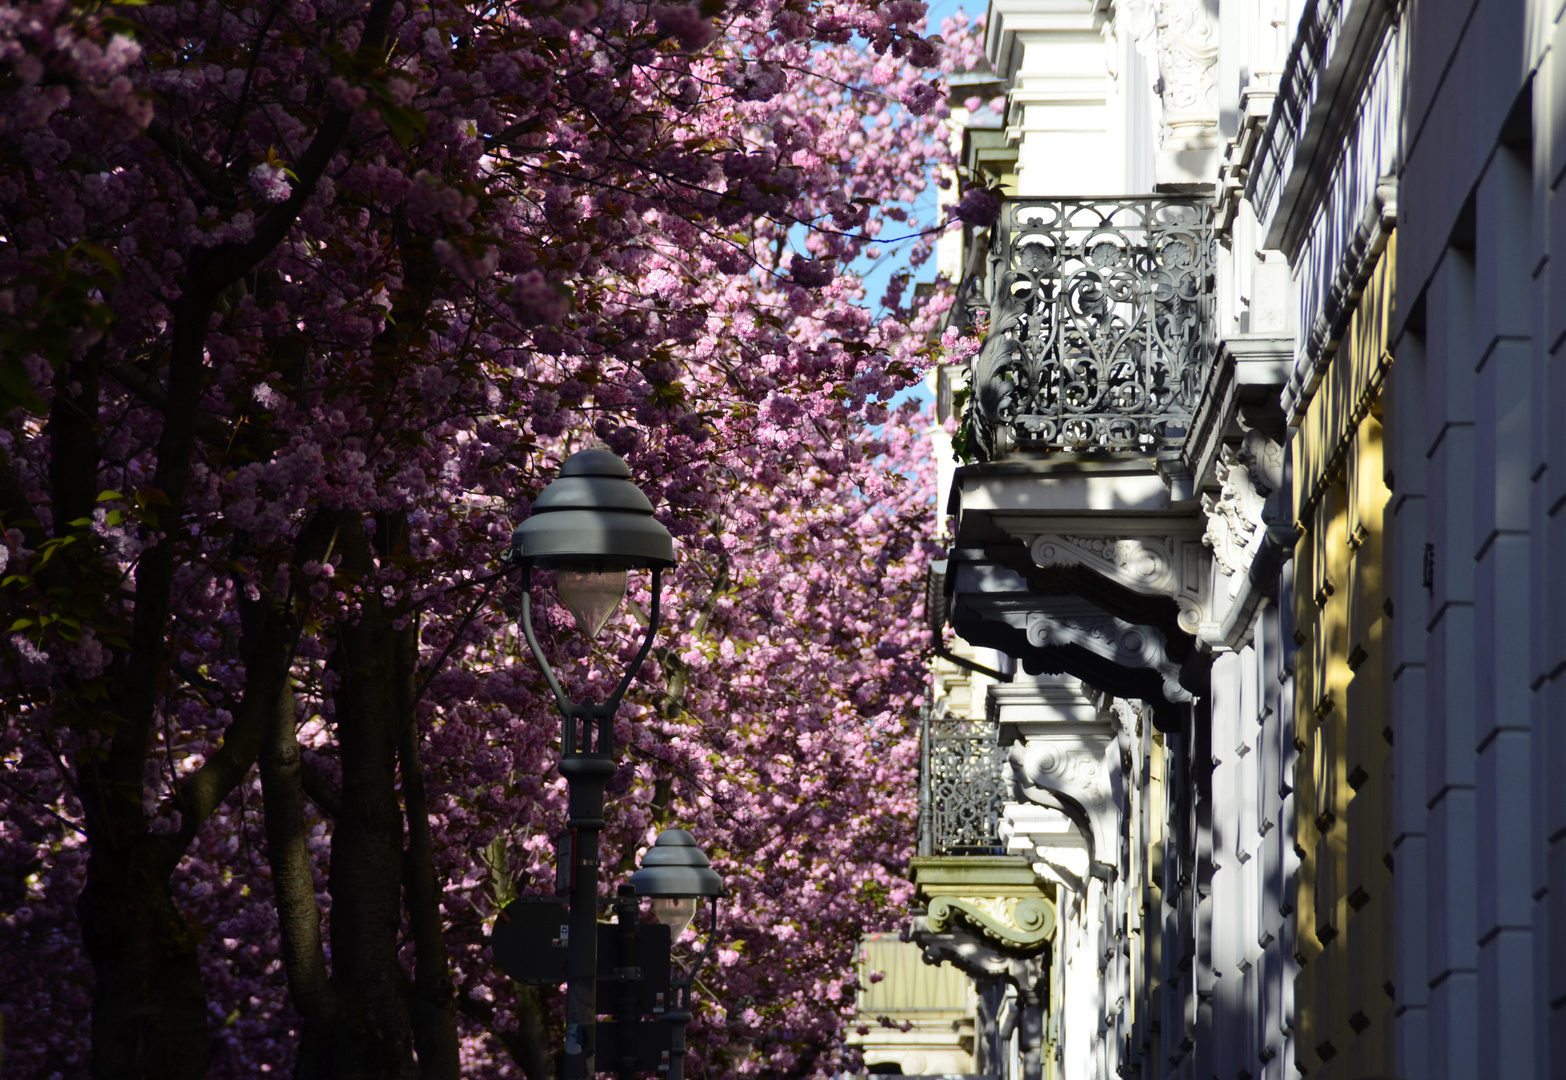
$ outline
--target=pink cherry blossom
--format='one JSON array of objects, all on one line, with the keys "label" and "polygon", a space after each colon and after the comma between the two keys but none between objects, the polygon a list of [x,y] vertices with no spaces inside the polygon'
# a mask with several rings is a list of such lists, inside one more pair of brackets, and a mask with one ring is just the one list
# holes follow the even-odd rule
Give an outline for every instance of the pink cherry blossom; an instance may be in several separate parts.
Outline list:
[{"label": "pink cherry blossom", "polygon": [[[936,46],[911,0],[654,6],[611,0],[201,6],[165,0],[105,7],[39,0],[0,10],[0,128],[9,150],[0,171],[0,527],[3,531],[0,764],[0,1000],[16,1075],[129,1077],[151,1059],[169,1076],[329,1075],[322,1054],[449,1078],[521,1076],[531,1009],[559,1039],[558,999],[531,1000],[493,968],[484,937],[502,896],[547,889],[565,807],[554,705],[515,628],[519,583],[497,562],[512,530],[570,452],[599,441],[625,458],[679,547],[654,648],[619,716],[602,887],[621,882],[662,825],[695,831],[732,891],[692,1034],[691,1075],[825,1075],[843,1069],[857,937],[892,925],[908,895],[916,711],[923,680],[922,580],[933,522],[933,466],[922,454],[927,418],[887,404],[922,374],[951,292],[888,291],[876,312],[852,267],[871,244],[921,264],[942,224],[907,214],[949,156],[939,76],[975,62],[978,36],[949,25]],[[535,588],[542,641],[576,694],[601,698],[631,656],[651,601],[643,578],[597,644],[581,640],[541,574]]]}]

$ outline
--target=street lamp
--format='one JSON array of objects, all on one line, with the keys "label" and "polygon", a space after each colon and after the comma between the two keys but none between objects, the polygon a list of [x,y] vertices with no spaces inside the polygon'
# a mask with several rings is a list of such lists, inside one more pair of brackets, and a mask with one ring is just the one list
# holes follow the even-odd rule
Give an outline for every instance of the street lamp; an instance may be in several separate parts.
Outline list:
[{"label": "street lamp", "polygon": [[[528,645],[544,674],[562,716],[562,756],[559,769],[569,786],[569,817],[559,853],[559,872],[570,897],[567,950],[567,990],[564,1080],[589,1080],[595,1072],[597,993],[597,947],[599,836],[603,827],[604,785],[615,770],[614,716],[627,688],[648,653],[658,628],[662,570],[674,566],[672,536],[653,516],[652,504],[630,480],[630,470],[618,456],[605,449],[588,449],[572,454],[533,504],[531,516],[513,533],[510,561],[523,569],[520,621]],[[611,694],[603,703],[571,702],[537,640],[531,617],[531,571],[535,567],[557,571],[557,591],[583,631],[594,638],[625,595],[629,569],[652,570],[650,613],[642,646]]]},{"label": "street lamp", "polygon": [[682,977],[671,981],[671,1000],[662,1020],[670,1025],[669,1064],[665,1080],[683,1080],[683,1059],[685,1052],[685,1029],[690,1020],[690,990],[696,974],[715,944],[717,936],[717,902],[724,894],[722,882],[690,833],[682,829],[665,829],[641,860],[641,868],[630,876],[629,885],[637,896],[652,898],[654,915],[670,929],[671,940],[677,940],[694,917],[701,897],[710,898],[711,923],[703,949]]}]

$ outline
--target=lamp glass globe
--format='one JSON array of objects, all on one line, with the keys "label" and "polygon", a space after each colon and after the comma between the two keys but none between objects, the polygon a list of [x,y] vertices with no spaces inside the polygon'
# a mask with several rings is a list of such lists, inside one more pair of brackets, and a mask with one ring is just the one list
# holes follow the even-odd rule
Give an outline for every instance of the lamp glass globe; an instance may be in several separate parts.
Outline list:
[{"label": "lamp glass globe", "polygon": [[557,573],[556,590],[561,600],[575,617],[578,626],[589,638],[596,638],[625,595],[627,587],[627,572],[623,569],[599,570],[582,570],[560,569]]},{"label": "lamp glass globe", "polygon": [[696,912],[698,897],[656,897],[653,901],[653,911],[656,918],[662,923],[670,927],[671,939],[678,939],[692,920]]}]

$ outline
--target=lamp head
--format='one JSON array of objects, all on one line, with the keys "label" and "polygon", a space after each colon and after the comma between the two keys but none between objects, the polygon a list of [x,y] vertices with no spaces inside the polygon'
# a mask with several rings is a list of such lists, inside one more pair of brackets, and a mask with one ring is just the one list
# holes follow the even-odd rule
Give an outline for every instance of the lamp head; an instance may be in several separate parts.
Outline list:
[{"label": "lamp head", "polygon": [[666,829],[660,833],[652,848],[642,857],[640,869],[631,875],[629,883],[638,896],[652,897],[654,913],[660,921],[670,926],[672,935],[677,938],[694,916],[700,897],[717,898],[724,895],[722,880],[710,867],[710,863],[689,832],[682,829]]},{"label": "lamp head", "polygon": [[556,570],[558,593],[585,633],[594,638],[625,595],[627,569],[673,566],[672,536],[653,516],[652,504],[630,480],[630,471],[622,459],[606,449],[589,449],[573,454],[562,464],[558,478],[546,487],[534,503],[531,516],[514,531],[511,550],[512,563]]},{"label": "lamp head", "polygon": [[589,449],[572,454],[562,465],[558,476],[533,503],[531,516],[514,531],[511,550],[513,562],[540,568],[595,573],[641,568],[673,567],[672,535],[653,516],[652,504],[630,479],[631,473],[623,460],[607,449]]}]

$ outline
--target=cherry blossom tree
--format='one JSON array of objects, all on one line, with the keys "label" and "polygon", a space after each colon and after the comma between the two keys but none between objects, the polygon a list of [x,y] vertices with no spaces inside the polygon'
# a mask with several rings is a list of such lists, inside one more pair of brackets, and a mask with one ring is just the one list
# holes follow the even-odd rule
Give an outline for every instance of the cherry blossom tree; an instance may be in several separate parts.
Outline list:
[{"label": "cherry blossom tree", "polygon": [[[508,5],[317,2],[80,4],[45,0],[0,10],[0,499],[5,703],[0,938],[15,961],[0,976],[9,1063],[22,1074],[187,1077],[293,1069],[306,1076],[548,1075],[550,1000],[508,985],[488,964],[483,927],[507,895],[544,886],[549,834],[564,820],[554,716],[511,625],[517,586],[495,557],[563,456],[593,440],[624,455],[681,545],[656,649],[620,719],[627,759],[612,785],[609,887],[666,823],[695,828],[735,892],[704,1016],[707,1072],[823,1072],[851,991],[852,942],[896,907],[911,833],[909,714],[925,647],[916,608],[932,491],[904,412],[885,403],[915,378],[946,297],[907,298],[905,276],[872,302],[851,266],[875,247],[903,241],[917,266],[940,223],[902,220],[945,150],[939,71],[972,63],[972,36],[927,37],[918,0],[669,4],[540,0]],[[632,595],[622,622],[591,652],[553,608],[545,642],[589,691],[625,661],[647,598]]]}]

